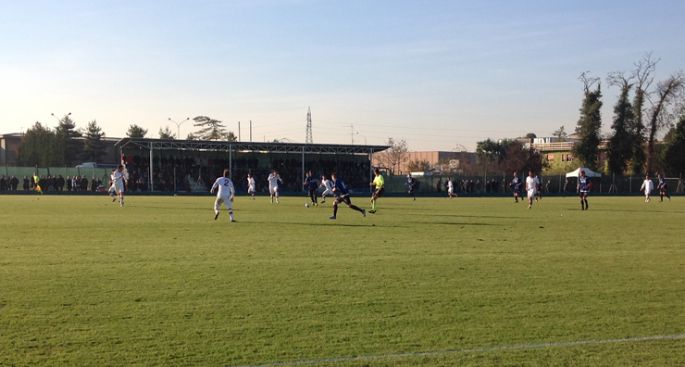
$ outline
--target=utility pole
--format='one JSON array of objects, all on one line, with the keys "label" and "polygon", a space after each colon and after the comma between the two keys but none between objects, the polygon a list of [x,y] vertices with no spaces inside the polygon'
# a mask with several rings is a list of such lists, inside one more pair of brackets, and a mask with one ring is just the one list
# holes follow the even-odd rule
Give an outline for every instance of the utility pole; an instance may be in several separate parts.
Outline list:
[{"label": "utility pole", "polygon": [[177,126],[177,134],[176,139],[181,139],[180,132],[180,126],[184,123],[190,120],[189,116],[185,119],[181,121],[178,121],[172,120],[169,116],[168,121],[169,121],[173,123]]},{"label": "utility pole", "polygon": [[250,119],[249,124],[249,132],[250,142],[252,142],[252,122]]},{"label": "utility pole", "polygon": [[311,109],[308,106],[308,110],[306,120],[306,136],[305,143],[308,144],[313,144],[312,129]]},{"label": "utility pole", "polygon": [[238,123],[238,141],[241,141],[241,125],[239,120]]}]

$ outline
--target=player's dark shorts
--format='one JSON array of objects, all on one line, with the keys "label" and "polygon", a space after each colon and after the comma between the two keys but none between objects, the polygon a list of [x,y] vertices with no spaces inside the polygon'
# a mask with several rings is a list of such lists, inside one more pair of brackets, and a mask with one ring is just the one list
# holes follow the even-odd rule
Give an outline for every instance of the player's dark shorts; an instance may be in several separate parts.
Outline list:
[{"label": "player's dark shorts", "polygon": [[579,196],[581,197],[585,197],[588,196],[589,192],[589,190],[582,190],[582,188],[579,192]]},{"label": "player's dark shorts", "polygon": [[665,183],[661,185],[660,184],[658,189],[662,192],[664,192],[668,190],[668,187],[666,183]]},{"label": "player's dark shorts", "polygon": [[351,199],[349,195],[348,193],[348,195],[344,195],[338,196],[336,197],[335,201],[338,205],[340,203],[344,203],[347,205],[351,205]]},{"label": "player's dark shorts", "polygon": [[373,194],[373,197],[378,198],[382,197],[384,193],[384,188],[380,188],[380,189],[375,190]]}]

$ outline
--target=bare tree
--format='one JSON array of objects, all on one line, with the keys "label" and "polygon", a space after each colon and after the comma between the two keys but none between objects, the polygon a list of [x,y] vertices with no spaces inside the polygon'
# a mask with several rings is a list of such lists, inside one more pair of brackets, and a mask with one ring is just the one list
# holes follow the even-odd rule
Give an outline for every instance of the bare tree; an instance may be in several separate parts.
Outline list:
[{"label": "bare tree", "polygon": [[634,69],[630,78],[634,81],[635,93],[632,105],[633,107],[633,121],[629,129],[631,136],[631,143],[633,147],[632,160],[632,170],[634,174],[639,174],[644,167],[645,162],[644,141],[645,143],[644,132],[645,128],[644,123],[645,112],[644,105],[649,96],[649,90],[654,80],[653,76],[659,59],[653,59],[651,53],[646,53],[641,59],[634,64]]},{"label": "bare tree", "polygon": [[378,154],[378,158],[379,162],[393,174],[394,174],[400,171],[400,166],[407,158],[408,147],[406,141],[403,139],[396,142],[393,138],[389,138],[386,144],[391,147],[386,150]]},{"label": "bare tree", "polygon": [[685,75],[680,71],[672,75],[667,79],[658,83],[654,95],[655,99],[649,113],[649,130],[647,154],[646,165],[645,169],[647,173],[651,173],[654,163],[654,148],[656,135],[659,130],[671,123],[673,115],[669,109],[676,107],[676,103],[685,90]]}]

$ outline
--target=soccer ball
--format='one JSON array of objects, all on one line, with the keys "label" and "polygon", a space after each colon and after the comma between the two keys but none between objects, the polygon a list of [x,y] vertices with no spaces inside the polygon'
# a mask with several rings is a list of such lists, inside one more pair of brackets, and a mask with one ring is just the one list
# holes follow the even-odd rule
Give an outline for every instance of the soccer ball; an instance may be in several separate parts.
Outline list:
[{"label": "soccer ball", "polygon": [[309,208],[309,204],[307,203],[304,204],[305,208]]}]

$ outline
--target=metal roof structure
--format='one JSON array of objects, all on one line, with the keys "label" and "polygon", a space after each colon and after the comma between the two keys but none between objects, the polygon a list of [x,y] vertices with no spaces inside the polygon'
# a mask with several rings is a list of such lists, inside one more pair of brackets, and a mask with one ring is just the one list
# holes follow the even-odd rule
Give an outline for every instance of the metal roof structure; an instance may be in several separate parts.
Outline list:
[{"label": "metal roof structure", "polygon": [[174,140],[139,138],[123,138],[114,145],[120,149],[130,146],[134,146],[141,149],[164,150],[209,151],[257,152],[272,153],[338,154],[373,154],[388,149],[390,146],[382,145],[358,145],[324,144],[291,143],[271,142],[237,142],[221,141],[199,140]]}]

